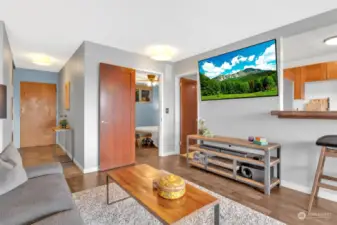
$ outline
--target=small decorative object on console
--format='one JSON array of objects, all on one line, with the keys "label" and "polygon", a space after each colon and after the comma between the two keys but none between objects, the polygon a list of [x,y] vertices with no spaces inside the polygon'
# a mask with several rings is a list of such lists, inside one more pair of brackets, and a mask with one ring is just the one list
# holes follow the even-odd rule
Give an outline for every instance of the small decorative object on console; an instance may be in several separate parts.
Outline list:
[{"label": "small decorative object on console", "polygon": [[166,199],[170,199],[171,200],[180,198],[184,195],[186,190],[185,187],[185,181],[180,177],[173,174],[167,174],[154,181],[154,188],[157,188],[159,196],[160,196]]},{"label": "small decorative object on console", "polygon": [[253,136],[249,136],[248,139],[249,142],[253,142],[254,141],[254,137]]},{"label": "small decorative object on console", "polygon": [[267,139],[262,137],[255,137],[254,141],[252,142],[255,144],[259,145],[264,146],[268,145]]}]

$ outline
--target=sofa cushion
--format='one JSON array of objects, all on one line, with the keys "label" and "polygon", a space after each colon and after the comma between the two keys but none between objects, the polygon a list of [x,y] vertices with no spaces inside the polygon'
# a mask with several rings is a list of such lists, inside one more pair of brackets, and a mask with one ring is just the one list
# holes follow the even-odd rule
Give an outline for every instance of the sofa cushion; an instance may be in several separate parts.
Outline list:
[{"label": "sofa cushion", "polygon": [[82,219],[78,210],[74,208],[74,209],[58,213],[43,219],[31,225],[84,225],[84,223]]},{"label": "sofa cushion", "polygon": [[53,174],[30,179],[27,182],[13,190],[1,196],[0,197],[0,225],[29,224],[47,216],[66,210],[72,209],[74,205],[70,191],[63,175],[64,174]]},{"label": "sofa cushion", "polygon": [[22,159],[19,152],[18,151],[11,143],[1,154],[0,152],[0,196],[12,190],[27,181],[27,175],[22,165]]},{"label": "sofa cushion", "polygon": [[37,166],[25,167],[25,170],[29,179],[31,178],[35,178],[40,176],[56,174],[62,174],[63,172],[63,168],[61,164],[62,163],[56,162],[53,163],[45,164]]}]

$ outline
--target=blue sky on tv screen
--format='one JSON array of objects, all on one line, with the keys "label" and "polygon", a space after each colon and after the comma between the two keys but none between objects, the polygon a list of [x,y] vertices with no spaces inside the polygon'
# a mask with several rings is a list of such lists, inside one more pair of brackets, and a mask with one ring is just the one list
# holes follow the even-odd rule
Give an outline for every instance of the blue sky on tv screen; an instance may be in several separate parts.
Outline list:
[{"label": "blue sky on tv screen", "polygon": [[233,74],[248,68],[251,68],[263,70],[276,70],[276,40],[272,40],[263,43],[238,50],[203,60],[199,61],[199,73],[203,74],[210,78],[216,77],[220,75],[228,75]]}]

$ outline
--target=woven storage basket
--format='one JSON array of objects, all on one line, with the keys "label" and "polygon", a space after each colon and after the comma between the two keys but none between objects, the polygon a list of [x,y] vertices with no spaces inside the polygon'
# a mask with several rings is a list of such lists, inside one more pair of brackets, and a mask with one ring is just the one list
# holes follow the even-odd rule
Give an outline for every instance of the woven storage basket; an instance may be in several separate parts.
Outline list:
[{"label": "woven storage basket", "polygon": [[171,174],[167,174],[169,175],[165,175],[154,181],[154,185],[157,189],[160,196],[166,199],[171,199],[171,200],[180,198],[184,195],[186,190],[185,187],[185,182],[181,177]]}]

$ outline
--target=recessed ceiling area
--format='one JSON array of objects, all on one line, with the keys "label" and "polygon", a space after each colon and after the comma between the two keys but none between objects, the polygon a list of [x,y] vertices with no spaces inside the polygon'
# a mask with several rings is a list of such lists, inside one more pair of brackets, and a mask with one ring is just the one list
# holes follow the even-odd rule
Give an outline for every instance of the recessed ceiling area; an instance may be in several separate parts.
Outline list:
[{"label": "recessed ceiling area", "polygon": [[[97,1],[83,0],[36,0],[32,1],[22,0],[0,1],[0,20],[5,22],[16,65],[18,67],[51,71],[59,71],[74,52],[84,40],[93,42],[149,56],[146,50],[150,47],[156,45],[167,45],[177,50],[170,61],[176,61],[213,49],[232,43],[257,34],[337,8],[337,0],[319,1],[292,0],[274,1],[267,0],[253,1],[247,0],[235,1],[211,0],[207,1],[183,0],[160,1],[156,0],[131,0],[127,1],[119,0],[101,0]],[[28,54],[43,54],[56,60],[48,66],[34,64]]]},{"label": "recessed ceiling area", "polygon": [[337,36],[337,24],[333,24],[335,25],[328,26],[313,30],[293,36],[284,39],[283,44],[283,52],[285,64],[291,64],[296,62],[319,57],[324,56],[328,56],[332,54],[336,54],[336,61],[337,59],[337,46],[324,44],[324,40],[330,37]]}]

